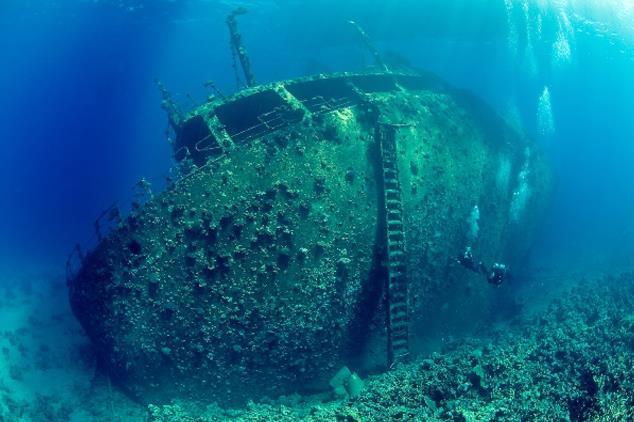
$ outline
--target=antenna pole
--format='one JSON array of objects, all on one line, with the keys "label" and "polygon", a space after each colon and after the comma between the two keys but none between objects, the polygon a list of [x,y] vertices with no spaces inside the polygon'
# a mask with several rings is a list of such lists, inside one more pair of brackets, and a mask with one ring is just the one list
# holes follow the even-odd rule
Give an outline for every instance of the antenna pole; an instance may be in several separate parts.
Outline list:
[{"label": "antenna pole", "polygon": [[351,20],[352,21],[347,22],[352,25],[356,30],[359,34],[364,45],[372,55],[374,59],[376,65],[384,71],[389,71],[388,67],[384,63],[379,52],[378,51],[371,42],[370,39],[366,33],[356,22]]},{"label": "antenna pole", "polygon": [[238,29],[236,17],[244,14],[248,11],[245,8],[241,7],[236,9],[228,15],[226,22],[229,28],[230,36],[230,45],[233,51],[237,54],[243,71],[245,76],[246,84],[249,88],[256,84],[254,76],[252,72],[249,59],[245,48],[242,41],[242,36]]}]

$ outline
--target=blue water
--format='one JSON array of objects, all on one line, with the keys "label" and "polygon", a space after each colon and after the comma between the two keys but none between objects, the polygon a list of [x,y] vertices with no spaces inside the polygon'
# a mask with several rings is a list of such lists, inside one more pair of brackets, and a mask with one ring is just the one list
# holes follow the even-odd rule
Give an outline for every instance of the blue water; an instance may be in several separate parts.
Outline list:
[{"label": "blue water", "polygon": [[[164,135],[165,121],[152,80],[160,77],[186,107],[206,95],[201,82],[211,79],[224,91],[235,90],[223,18],[233,5],[220,2],[188,1],[143,2],[69,1],[59,3],[4,1],[0,17],[2,115],[0,122],[2,189],[1,230],[3,262],[40,262],[52,265],[62,259],[62,250],[89,235],[91,220],[113,200],[128,197],[130,188],[141,176],[158,181],[170,162],[169,151]],[[533,40],[535,74],[517,59],[531,29],[518,2],[509,14],[501,1],[487,9],[454,0],[440,7],[432,2],[366,2],[335,7],[336,1],[306,7],[297,2],[258,2],[241,23],[259,81],[267,81],[320,71],[358,68],[369,62],[344,21],[350,18],[361,23],[384,51],[397,52],[413,65],[431,69],[458,86],[471,89],[504,112],[505,103],[515,101],[525,130],[536,135],[537,100],[543,86],[550,86],[557,133],[548,142],[559,170],[559,186],[551,218],[550,240],[573,236],[581,242],[613,242],[603,238],[632,226],[633,195],[627,193],[633,177],[629,167],[633,153],[631,142],[634,124],[629,117],[634,95],[632,32],[616,19],[601,21],[608,13],[592,16],[593,8],[547,6],[541,11],[529,10],[545,16],[540,40]],[[570,62],[554,71],[550,52],[557,29],[552,21],[557,13],[567,13],[572,26]],[[518,52],[509,51],[509,22],[520,31]],[[581,17],[598,21],[593,25],[575,21]]]},{"label": "blue water", "polygon": [[[474,92],[521,131],[541,144],[554,168],[554,193],[530,254],[529,267],[583,270],[631,268],[634,264],[634,8],[629,2],[593,0],[475,1],[465,0],[317,1],[245,1],[249,11],[239,22],[258,83],[323,72],[363,69],[373,62],[346,21],[355,20],[366,30],[390,66],[402,66],[433,71],[453,85]],[[46,270],[62,273],[66,256],[77,242],[89,246],[94,239],[93,220],[116,200],[126,209],[132,198],[134,185],[142,176],[160,190],[172,164],[171,149],[166,137],[167,121],[154,80],[161,79],[186,111],[202,103],[213,92],[202,84],[211,79],[220,90],[229,94],[237,89],[224,17],[241,2],[206,0],[2,0],[0,8],[0,275]]]},{"label": "blue water", "polygon": [[[434,71],[457,86],[474,91],[504,115],[513,104],[517,119],[528,134],[541,139],[537,118],[539,98],[545,86],[549,87],[555,131],[543,141],[550,153],[557,171],[557,188],[538,250],[572,253],[575,247],[592,250],[623,262],[633,253],[634,200],[632,163],[634,123],[630,113],[634,104],[634,31],[630,14],[623,5],[589,1],[571,2],[509,2],[491,2],[485,7],[465,1],[436,2],[432,1],[317,2],[267,1],[253,3],[240,23],[259,83],[323,71],[359,69],[372,62],[345,21],[353,18],[363,26],[387,58]],[[126,201],[135,182],[143,176],[160,186],[170,163],[170,149],[165,137],[166,121],[152,80],[161,79],[186,109],[201,102],[210,93],[201,84],[210,79],[226,93],[236,89],[224,17],[235,5],[230,2],[200,1],[29,1],[5,0],[0,7],[0,140],[3,149],[0,158],[0,260],[6,271],[21,266],[57,267],[75,242],[91,239],[93,219],[114,200]],[[559,60],[553,59],[553,49],[563,24],[570,55]]]}]

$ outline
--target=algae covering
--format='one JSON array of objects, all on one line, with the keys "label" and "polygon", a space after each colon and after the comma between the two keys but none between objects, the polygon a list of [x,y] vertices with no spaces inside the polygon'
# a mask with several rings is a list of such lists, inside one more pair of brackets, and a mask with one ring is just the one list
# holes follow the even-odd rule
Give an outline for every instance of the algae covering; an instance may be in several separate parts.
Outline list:
[{"label": "algae covering", "polygon": [[[217,406],[197,406],[186,403],[148,406],[148,420],[153,422],[288,421],[320,422],[325,421],[442,421],[461,422],[484,421],[506,422],[529,421],[577,422],[588,421],[634,421],[634,272],[612,275],[582,275],[559,274],[555,277],[562,290],[539,295],[542,304],[539,311],[517,313],[511,324],[491,325],[474,337],[463,338],[446,344],[442,351],[400,366],[388,372],[368,377],[365,382],[366,387],[359,397],[349,400],[333,400],[326,394],[310,396],[289,395],[267,403],[252,403],[241,409],[224,409]],[[541,274],[530,283],[551,281],[551,275]]]},{"label": "algae covering", "polygon": [[[127,216],[84,258],[80,270],[68,279],[73,310],[96,346],[101,364],[117,383],[141,401],[159,403],[178,397],[237,404],[253,399],[328,388],[328,380],[346,363],[363,370],[384,370],[395,357],[389,349],[417,353],[436,337],[468,330],[486,315],[495,290],[456,262],[468,246],[485,263],[502,262],[514,269],[525,251],[548,190],[548,171],[537,149],[471,95],[453,90],[431,75],[382,73],[322,75],[247,89],[227,99],[214,100],[189,114],[178,128],[174,154],[181,166],[194,169]],[[391,136],[393,159],[385,158],[385,127]],[[391,208],[393,190],[399,202]],[[386,167],[395,169],[388,180]],[[399,213],[399,222],[389,215]]]}]

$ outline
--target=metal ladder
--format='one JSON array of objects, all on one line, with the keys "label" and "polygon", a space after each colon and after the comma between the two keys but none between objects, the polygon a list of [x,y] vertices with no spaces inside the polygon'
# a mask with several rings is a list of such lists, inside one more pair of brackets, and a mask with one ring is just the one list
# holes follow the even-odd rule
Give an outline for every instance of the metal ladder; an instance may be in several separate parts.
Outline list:
[{"label": "metal ladder", "polygon": [[388,360],[388,366],[406,360],[409,354],[409,345],[408,288],[405,257],[405,244],[401,192],[397,162],[396,131],[401,125],[379,123],[376,129],[376,137],[380,147],[382,167],[384,200],[385,206],[385,218],[388,276],[386,286],[387,308]]}]

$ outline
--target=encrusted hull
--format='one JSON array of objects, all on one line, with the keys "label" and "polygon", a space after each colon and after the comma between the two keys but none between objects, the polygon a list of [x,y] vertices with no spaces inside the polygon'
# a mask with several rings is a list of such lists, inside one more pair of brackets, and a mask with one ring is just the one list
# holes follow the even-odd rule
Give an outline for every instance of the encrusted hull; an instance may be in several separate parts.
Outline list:
[{"label": "encrusted hull", "polygon": [[[71,306],[98,349],[102,364],[121,385],[142,401],[166,401],[175,397],[191,397],[228,403],[327,386],[327,380],[344,364],[380,366],[406,352],[421,350],[428,338],[467,329],[485,316],[494,291],[480,278],[455,263],[468,245],[485,262],[501,261],[513,266],[525,250],[548,190],[548,172],[538,152],[480,103],[465,93],[455,92],[431,76],[380,73],[328,75],[268,85],[245,91],[227,100],[209,103],[190,114],[178,135],[175,154],[178,160],[191,160],[197,168],[131,214],[87,255],[79,272],[70,281]],[[393,159],[384,144],[393,143]]]}]

